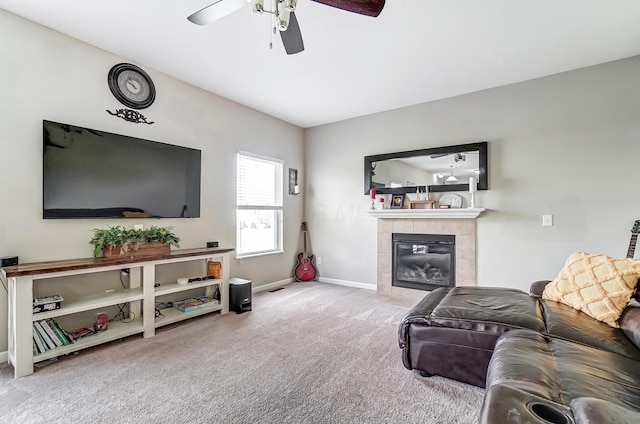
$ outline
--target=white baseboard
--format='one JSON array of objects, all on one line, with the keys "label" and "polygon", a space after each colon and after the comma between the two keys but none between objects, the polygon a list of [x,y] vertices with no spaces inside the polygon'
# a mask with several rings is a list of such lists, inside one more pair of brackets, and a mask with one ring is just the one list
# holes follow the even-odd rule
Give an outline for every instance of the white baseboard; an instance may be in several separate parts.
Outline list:
[{"label": "white baseboard", "polygon": [[323,277],[319,277],[318,281],[326,283],[356,288],[372,290],[377,290],[376,285],[358,282],[329,278]]},{"label": "white baseboard", "polygon": [[[376,285],[358,282],[323,277],[319,277],[317,281],[325,283],[356,288],[372,290],[377,290]],[[252,288],[252,293],[256,293],[269,290],[283,286],[291,283],[295,281],[293,278],[289,278],[283,280],[258,286]]]},{"label": "white baseboard", "polygon": [[0,352],[0,363],[7,363],[9,359],[8,358],[8,351],[2,351],[4,352]]},{"label": "white baseboard", "polygon": [[252,288],[252,293],[258,293],[258,292],[270,290],[276,288],[286,285],[294,281],[293,277],[286,279],[262,285],[255,287]]}]

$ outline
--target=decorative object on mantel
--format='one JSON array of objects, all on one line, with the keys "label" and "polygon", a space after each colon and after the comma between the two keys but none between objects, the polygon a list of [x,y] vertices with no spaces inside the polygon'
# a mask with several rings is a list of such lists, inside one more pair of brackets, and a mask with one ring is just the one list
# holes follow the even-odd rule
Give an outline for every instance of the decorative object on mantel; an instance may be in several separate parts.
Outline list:
[{"label": "decorative object on mantel", "polygon": [[375,210],[376,208],[375,204],[376,194],[376,190],[374,189],[370,189],[371,206],[370,209]]},{"label": "decorative object on mantel", "polygon": [[128,109],[122,108],[123,109],[118,109],[114,112],[107,109],[106,112],[113,116],[119,117],[129,122],[137,123],[154,124],[155,121],[148,122],[146,117],[140,113],[136,111]]},{"label": "decorative object on mantel", "polygon": [[404,204],[405,195],[403,194],[393,194],[392,197],[390,207],[392,209],[399,209],[403,208]]},{"label": "decorative object on mantel", "polygon": [[380,210],[385,209],[385,198],[382,196],[378,198],[378,208],[376,209]]},{"label": "decorative object on mantel", "polygon": [[475,208],[475,197],[477,190],[477,183],[475,178],[470,176],[469,180],[469,184],[470,202],[469,208]]},{"label": "decorative object on mantel", "polygon": [[416,205],[424,205],[424,208],[429,209],[433,209],[435,206],[435,201],[431,200],[409,200],[408,203],[409,209],[417,209]]},{"label": "decorative object on mantel", "polygon": [[439,207],[452,208],[460,208],[462,205],[462,197],[456,194],[451,193],[447,193],[442,196],[439,200]]},{"label": "decorative object on mantel", "polygon": [[180,238],[171,231],[172,227],[160,227],[152,226],[145,230],[127,229],[121,226],[116,226],[105,229],[94,229],[94,234],[89,243],[94,246],[93,256],[98,257],[102,256],[106,258],[121,257],[132,257],[165,254],[169,254],[171,246],[179,247]]}]

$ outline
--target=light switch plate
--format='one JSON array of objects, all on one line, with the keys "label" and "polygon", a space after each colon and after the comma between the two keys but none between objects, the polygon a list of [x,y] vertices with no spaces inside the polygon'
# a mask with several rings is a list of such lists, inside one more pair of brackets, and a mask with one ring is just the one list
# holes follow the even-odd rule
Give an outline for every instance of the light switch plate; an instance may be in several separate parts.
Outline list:
[{"label": "light switch plate", "polygon": [[553,224],[553,215],[549,214],[544,214],[546,215],[542,215],[542,225],[545,226],[552,226]]}]

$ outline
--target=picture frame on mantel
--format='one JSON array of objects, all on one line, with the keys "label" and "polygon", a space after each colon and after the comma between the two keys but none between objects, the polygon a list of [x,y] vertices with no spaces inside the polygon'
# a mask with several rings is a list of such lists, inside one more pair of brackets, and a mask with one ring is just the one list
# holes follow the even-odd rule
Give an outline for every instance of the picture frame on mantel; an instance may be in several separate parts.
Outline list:
[{"label": "picture frame on mantel", "polygon": [[391,200],[390,209],[402,209],[404,206],[405,195],[403,194],[393,194]]}]

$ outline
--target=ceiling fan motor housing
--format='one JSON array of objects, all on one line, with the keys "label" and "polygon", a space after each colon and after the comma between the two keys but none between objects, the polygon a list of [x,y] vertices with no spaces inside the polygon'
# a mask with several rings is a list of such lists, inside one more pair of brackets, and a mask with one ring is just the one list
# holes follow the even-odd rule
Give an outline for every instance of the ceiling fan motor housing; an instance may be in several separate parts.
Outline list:
[{"label": "ceiling fan motor housing", "polygon": [[279,31],[286,31],[288,28],[290,20],[290,16],[291,12],[288,8],[287,5],[288,2],[284,1],[280,1],[277,5],[278,9],[276,13],[276,17],[278,25]]}]

